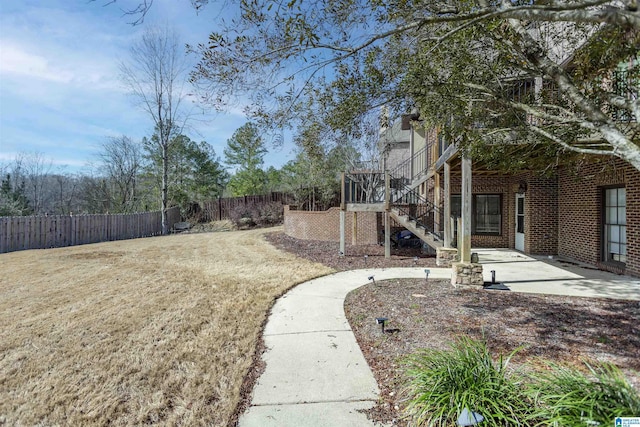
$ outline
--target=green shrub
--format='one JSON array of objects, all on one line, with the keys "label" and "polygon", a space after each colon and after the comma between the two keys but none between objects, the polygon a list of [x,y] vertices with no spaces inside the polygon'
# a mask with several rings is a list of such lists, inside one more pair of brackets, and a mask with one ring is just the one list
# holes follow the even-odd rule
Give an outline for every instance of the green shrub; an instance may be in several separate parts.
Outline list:
[{"label": "green shrub", "polygon": [[583,372],[575,368],[566,367],[554,364],[548,364],[548,370],[538,371],[532,375],[532,380],[529,385],[529,394],[536,404],[536,410],[534,416],[541,421],[536,425],[547,426],[606,426],[613,425],[615,417],[632,417],[640,415],[640,396],[627,381],[621,371],[613,365],[608,363],[597,363],[593,364],[585,363],[589,373]]},{"label": "green shrub", "polygon": [[464,408],[480,413],[485,418],[481,426],[514,426],[523,425],[530,412],[530,402],[524,394],[524,388],[516,377],[507,375],[506,368],[513,353],[505,360],[494,361],[489,353],[485,343],[462,337],[450,345],[451,349],[445,351],[429,349],[422,350],[406,359],[406,366],[408,403],[405,410],[413,425],[444,426],[456,426],[458,417]]}]

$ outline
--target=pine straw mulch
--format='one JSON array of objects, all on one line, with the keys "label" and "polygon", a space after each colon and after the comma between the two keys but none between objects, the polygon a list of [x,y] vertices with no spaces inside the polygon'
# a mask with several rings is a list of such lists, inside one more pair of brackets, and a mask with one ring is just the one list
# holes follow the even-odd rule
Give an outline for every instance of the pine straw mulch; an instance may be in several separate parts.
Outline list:
[{"label": "pine straw mulch", "polygon": [[[408,280],[382,281],[364,286],[350,293],[345,302],[345,312],[362,350],[379,384],[382,393],[378,405],[369,412],[371,419],[396,425],[407,425],[402,418],[403,397],[402,392],[402,358],[421,348],[444,348],[458,336],[467,335],[477,339],[484,338],[493,354],[507,355],[517,348],[523,347],[512,360],[512,366],[521,366],[523,362],[534,363],[540,358],[557,362],[579,365],[584,360],[596,360],[612,362],[622,369],[637,389],[640,385],[640,302],[631,301],[512,293],[507,291],[490,291],[453,288],[447,281],[418,279]],[[268,240],[276,247],[304,258],[322,263],[340,271],[358,268],[414,266],[414,256],[419,256],[418,266],[434,266],[434,260],[419,253],[419,250],[394,251],[390,260],[384,259],[384,248],[377,246],[348,247],[346,257],[337,257],[338,245],[333,242],[303,241],[291,238],[281,233],[267,235]],[[387,332],[383,334],[379,325],[375,325],[375,317],[388,317]]]}]

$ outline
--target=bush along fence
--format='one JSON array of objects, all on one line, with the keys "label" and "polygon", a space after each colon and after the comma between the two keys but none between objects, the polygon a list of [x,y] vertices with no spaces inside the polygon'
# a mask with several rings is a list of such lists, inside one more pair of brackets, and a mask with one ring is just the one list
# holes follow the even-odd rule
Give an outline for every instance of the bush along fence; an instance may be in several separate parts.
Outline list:
[{"label": "bush along fence", "polygon": [[202,202],[199,207],[192,207],[187,214],[187,218],[196,220],[199,222],[207,222],[233,219],[234,211],[241,207],[251,206],[275,203],[288,204],[292,202],[293,198],[289,194],[280,192],[272,192],[265,195],[258,195],[228,198],[223,198]]},{"label": "bush along fence", "polygon": [[[0,217],[0,253],[31,249],[39,249],[70,246],[109,241],[162,235],[161,211],[151,212],[127,214],[69,215],[10,217]],[[180,221],[180,210],[177,206],[167,210],[167,220],[170,229],[175,223]]]}]

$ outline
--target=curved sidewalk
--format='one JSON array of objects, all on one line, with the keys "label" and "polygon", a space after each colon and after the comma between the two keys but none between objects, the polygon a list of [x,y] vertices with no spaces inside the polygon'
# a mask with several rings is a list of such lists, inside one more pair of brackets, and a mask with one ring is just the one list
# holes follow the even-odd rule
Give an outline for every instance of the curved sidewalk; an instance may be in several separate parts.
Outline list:
[{"label": "curved sidewalk", "polygon": [[[266,367],[253,390],[251,406],[239,419],[240,427],[299,426],[339,426],[362,427],[375,425],[359,410],[371,408],[378,398],[379,389],[371,371],[357,343],[344,313],[344,299],[350,291],[370,282],[369,277],[373,275],[376,280],[400,278],[425,278],[424,268],[365,269],[337,273],[306,282],[295,287],[278,300],[271,311],[263,336],[267,350],[263,355]],[[450,279],[451,270],[443,268],[430,268],[430,279]],[[380,313],[371,312],[372,323]]]},{"label": "curved sidewalk", "polygon": [[[361,427],[375,425],[359,410],[371,408],[378,398],[379,389],[344,314],[344,299],[350,291],[370,282],[369,277],[373,275],[376,281],[400,278],[425,278],[425,267],[356,270],[337,273],[300,284],[278,299],[271,312],[263,335],[267,351],[262,355],[267,367],[253,389],[251,407],[239,418],[240,427],[299,427],[338,426]],[[508,250],[479,249],[485,281],[491,280],[491,271],[513,291],[518,292],[640,300],[640,280],[582,268],[559,260],[541,260]],[[451,268],[430,268],[430,279],[451,279]],[[371,311],[371,323],[383,313]]]}]

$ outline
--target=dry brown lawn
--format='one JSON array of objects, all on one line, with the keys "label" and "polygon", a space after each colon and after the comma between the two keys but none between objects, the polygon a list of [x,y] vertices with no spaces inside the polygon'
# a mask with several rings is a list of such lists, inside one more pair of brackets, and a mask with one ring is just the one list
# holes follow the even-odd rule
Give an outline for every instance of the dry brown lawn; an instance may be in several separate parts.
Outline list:
[{"label": "dry brown lawn", "polygon": [[138,425],[147,424],[224,426],[229,423],[240,397],[240,387],[250,367],[263,323],[275,298],[293,285],[333,271],[327,267],[278,251],[264,240],[264,230],[189,234],[114,242],[57,249],[24,251],[0,255],[0,425]]}]

